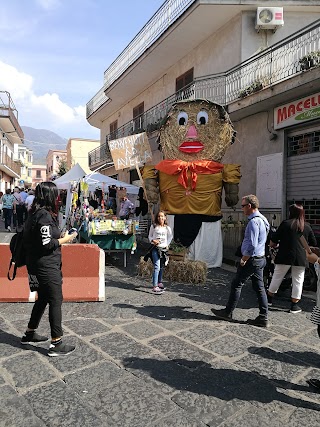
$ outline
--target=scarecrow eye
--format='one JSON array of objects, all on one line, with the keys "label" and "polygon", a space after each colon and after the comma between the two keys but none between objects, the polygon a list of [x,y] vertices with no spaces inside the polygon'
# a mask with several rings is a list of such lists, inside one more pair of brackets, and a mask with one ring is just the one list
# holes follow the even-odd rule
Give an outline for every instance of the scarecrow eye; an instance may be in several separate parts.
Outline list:
[{"label": "scarecrow eye", "polygon": [[185,112],[181,112],[178,114],[177,121],[178,125],[186,125],[188,121],[188,114]]},{"label": "scarecrow eye", "polygon": [[197,115],[197,124],[204,125],[207,123],[208,123],[208,113],[205,111],[200,111]]}]

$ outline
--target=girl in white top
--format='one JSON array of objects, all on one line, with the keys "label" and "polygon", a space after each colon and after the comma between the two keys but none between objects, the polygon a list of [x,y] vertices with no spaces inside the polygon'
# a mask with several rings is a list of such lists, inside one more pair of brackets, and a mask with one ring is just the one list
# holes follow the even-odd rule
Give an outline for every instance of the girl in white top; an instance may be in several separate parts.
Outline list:
[{"label": "girl in white top", "polygon": [[164,211],[159,211],[155,218],[155,224],[150,226],[149,236],[149,240],[154,246],[151,252],[154,269],[152,278],[153,284],[153,293],[157,294],[161,294],[165,289],[162,283],[162,279],[164,263],[164,257],[162,252],[167,249],[171,242],[173,237],[171,229],[166,223],[166,216]]}]

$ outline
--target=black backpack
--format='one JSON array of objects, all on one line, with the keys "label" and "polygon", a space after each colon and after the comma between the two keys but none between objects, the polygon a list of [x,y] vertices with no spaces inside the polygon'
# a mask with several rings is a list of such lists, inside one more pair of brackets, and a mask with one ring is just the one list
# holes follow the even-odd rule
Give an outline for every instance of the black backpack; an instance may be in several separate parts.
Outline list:
[{"label": "black backpack", "polygon": [[[23,229],[14,234],[10,242],[11,259],[10,262],[7,276],[10,281],[14,280],[16,276],[17,268],[21,267],[26,265],[26,256],[25,249],[23,243]],[[11,268],[13,265],[13,268],[12,277],[10,277]]]}]

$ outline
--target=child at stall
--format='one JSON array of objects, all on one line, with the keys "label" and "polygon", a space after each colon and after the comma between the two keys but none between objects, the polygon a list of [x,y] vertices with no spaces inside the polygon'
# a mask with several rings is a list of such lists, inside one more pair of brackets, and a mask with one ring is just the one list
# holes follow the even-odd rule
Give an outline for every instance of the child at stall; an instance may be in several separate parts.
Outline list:
[{"label": "child at stall", "polygon": [[149,233],[149,239],[150,243],[154,245],[151,251],[151,255],[154,266],[152,281],[153,287],[152,292],[156,294],[162,294],[165,289],[162,283],[163,268],[166,264],[167,258],[166,253],[171,242],[173,237],[171,229],[167,224],[166,219],[166,215],[164,211],[159,211],[156,216],[154,224],[151,225]]}]

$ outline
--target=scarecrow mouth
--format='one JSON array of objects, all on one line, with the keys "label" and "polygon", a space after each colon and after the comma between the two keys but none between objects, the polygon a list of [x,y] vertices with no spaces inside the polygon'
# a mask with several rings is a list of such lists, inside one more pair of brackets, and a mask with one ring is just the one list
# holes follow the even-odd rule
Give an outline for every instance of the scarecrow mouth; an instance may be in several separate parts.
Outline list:
[{"label": "scarecrow mouth", "polygon": [[179,146],[179,150],[186,153],[197,153],[204,149],[204,145],[199,141],[185,141]]}]

